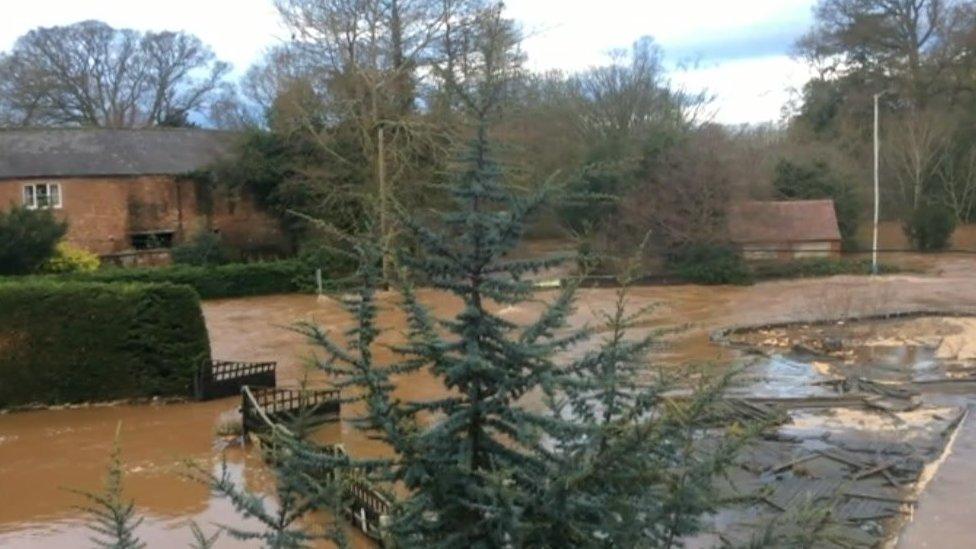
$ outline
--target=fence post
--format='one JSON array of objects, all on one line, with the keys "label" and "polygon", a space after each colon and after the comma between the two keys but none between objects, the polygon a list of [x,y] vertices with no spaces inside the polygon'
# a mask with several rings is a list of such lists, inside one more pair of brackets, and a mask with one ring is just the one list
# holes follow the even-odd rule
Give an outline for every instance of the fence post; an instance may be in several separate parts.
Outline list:
[{"label": "fence post", "polygon": [[245,392],[246,386],[241,388],[241,411],[242,437],[245,442],[247,441],[248,433],[248,400],[247,396]]}]

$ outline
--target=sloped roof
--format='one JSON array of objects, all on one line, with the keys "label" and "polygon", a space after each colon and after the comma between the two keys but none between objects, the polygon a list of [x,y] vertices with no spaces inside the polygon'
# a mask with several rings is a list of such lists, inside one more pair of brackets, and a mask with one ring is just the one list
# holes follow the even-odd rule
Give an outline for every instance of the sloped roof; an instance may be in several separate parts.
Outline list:
[{"label": "sloped roof", "polygon": [[815,241],[832,241],[841,239],[832,198],[816,200],[772,201],[750,201],[734,204],[730,209],[728,219],[731,240],[738,244]]},{"label": "sloped roof", "polygon": [[0,131],[0,179],[36,177],[49,177],[178,174],[200,169],[231,152],[234,133],[193,129],[26,129]]}]

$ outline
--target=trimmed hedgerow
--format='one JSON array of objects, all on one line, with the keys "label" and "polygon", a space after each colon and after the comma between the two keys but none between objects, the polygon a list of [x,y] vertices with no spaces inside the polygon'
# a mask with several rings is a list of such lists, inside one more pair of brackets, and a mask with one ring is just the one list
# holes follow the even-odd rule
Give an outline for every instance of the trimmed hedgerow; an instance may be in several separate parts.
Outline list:
[{"label": "trimmed hedgerow", "polygon": [[39,280],[0,283],[0,408],[36,403],[52,404],[110,400],[124,398],[191,394],[194,374],[198,365],[210,359],[209,340],[197,294],[190,288],[166,284],[101,284]]},{"label": "trimmed hedgerow", "polygon": [[[866,275],[871,274],[871,260],[854,260],[819,258],[802,258],[789,261],[776,261],[756,263],[751,266],[755,278],[761,280],[792,278],[807,278],[832,276],[845,274],[860,275]],[[879,264],[879,274],[886,274],[895,273],[899,271],[896,267],[886,264]]]},{"label": "trimmed hedgerow", "polygon": [[70,280],[110,283],[138,282],[143,283],[166,283],[187,285],[195,289],[202,299],[210,299],[307,291],[314,283],[314,275],[306,265],[296,260],[244,263],[210,266],[198,266],[178,265],[150,268],[119,268],[107,269],[88,274],[70,276]]},{"label": "trimmed hedgerow", "polygon": [[348,283],[345,279],[353,270],[348,259],[338,255],[326,257],[319,255],[303,255],[299,258],[276,261],[203,266],[175,265],[160,267],[128,268],[106,268],[94,272],[0,278],[0,282],[7,281],[41,280],[107,283],[166,283],[191,286],[203,299],[227,298],[288,293],[311,293],[316,292],[315,269],[321,267],[323,271],[324,287],[330,291],[342,288]]},{"label": "trimmed hedgerow", "polygon": [[667,257],[667,265],[670,273],[684,281],[699,284],[711,285],[728,284],[750,284],[752,280],[752,274],[739,253],[730,246],[701,244],[699,245],[689,245],[672,251]]}]

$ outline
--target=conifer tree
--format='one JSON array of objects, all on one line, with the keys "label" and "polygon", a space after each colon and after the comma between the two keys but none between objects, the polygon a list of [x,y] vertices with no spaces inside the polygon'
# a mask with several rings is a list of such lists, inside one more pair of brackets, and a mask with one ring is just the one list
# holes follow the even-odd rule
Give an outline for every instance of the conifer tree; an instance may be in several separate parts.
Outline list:
[{"label": "conifer tree", "polygon": [[[215,474],[200,464],[189,463],[191,478],[208,485],[213,492],[229,500],[239,515],[257,520],[263,529],[246,529],[233,525],[222,525],[220,529],[235,539],[246,541],[259,540],[264,547],[279,549],[300,549],[313,546],[321,540],[328,540],[338,547],[348,547],[348,541],[340,521],[343,513],[344,494],[340,479],[334,472],[342,469],[348,460],[309,440],[310,436],[321,422],[312,405],[306,400],[293,416],[267,433],[260,434],[260,449],[265,462],[273,466],[274,497],[262,496],[237,483],[232,477],[225,461],[221,464],[220,474]],[[321,529],[303,521],[315,511],[326,511],[331,518]],[[191,529],[197,544],[203,544],[206,539],[192,523]],[[306,388],[303,381],[300,390],[304,393]]]},{"label": "conifer tree", "polygon": [[211,535],[209,537],[195,521],[189,521],[189,526],[193,539],[191,546],[190,544],[191,549],[213,549],[222,532],[221,528],[217,530]]},{"label": "conifer tree", "polygon": [[88,504],[79,508],[91,516],[89,527],[97,534],[91,541],[98,547],[108,549],[141,549],[147,545],[137,537],[135,532],[142,522],[142,518],[136,516],[133,501],[123,500],[123,487],[124,467],[121,456],[121,446],[120,442],[121,422],[117,427],[111,452],[104,491],[100,493],[76,491],[87,499]]},{"label": "conifer tree", "polygon": [[[596,349],[576,359],[560,357],[591,334],[588,329],[568,329],[565,322],[573,310],[576,283],[567,284],[532,323],[514,324],[495,311],[535,299],[526,275],[557,265],[559,260],[509,260],[528,220],[551,191],[546,184],[537,193],[521,194],[505,184],[501,168],[492,159],[488,128],[518,62],[513,28],[492,9],[459,30],[443,76],[473,120],[472,138],[449,190],[457,207],[441,215],[436,230],[403,213],[399,220],[416,245],[409,254],[399,253],[401,306],[408,319],[407,342],[394,348],[400,358],[392,364],[379,364],[373,351],[379,335],[376,289],[382,281],[377,269],[382,252],[363,240],[354,245],[361,256],[359,292],[343,302],[357,322],[341,342],[312,324],[300,328],[327,353],[318,366],[333,376],[348,399],[361,401],[367,410],[355,423],[388,444],[395,456],[388,460],[333,462],[336,467],[357,468],[373,481],[402,484],[406,489],[387,531],[403,547],[544,547],[669,546],[696,529],[701,513],[712,508],[711,478],[729,463],[742,437],[700,442],[724,382],[707,385],[677,405],[663,396],[672,385],[662,382],[638,383],[637,376],[648,369],[646,355],[655,341],[655,333],[635,340],[627,336],[647,311],[628,312],[626,288],[618,293],[615,309],[605,318],[609,334]],[[444,398],[404,402],[394,395],[393,377],[424,368],[445,386]],[[459,299],[462,311],[452,318],[436,318],[412,288],[415,281]],[[550,408],[540,411],[522,404],[525,395],[543,395]],[[309,463],[316,460],[314,447],[293,450]]]},{"label": "conifer tree", "polygon": [[[590,331],[566,329],[566,319],[572,312],[576,284],[568,284],[531,324],[516,325],[495,312],[501,307],[533,300],[533,287],[524,276],[559,264],[559,260],[507,260],[521,238],[525,224],[549,193],[549,186],[525,196],[506,185],[499,165],[493,161],[487,129],[518,61],[512,26],[491,9],[455,37],[460,45],[442,75],[474,120],[473,137],[449,190],[457,208],[442,214],[436,231],[405,214],[399,219],[417,246],[410,254],[400,253],[402,306],[408,320],[407,342],[394,348],[401,358],[393,364],[379,364],[372,353],[378,336],[376,294],[380,253],[366,242],[359,242],[361,290],[344,304],[358,321],[342,344],[311,324],[301,329],[328,354],[319,364],[353,400],[364,401],[367,411],[356,423],[390,445],[395,456],[386,462],[349,462],[346,466],[364,468],[373,480],[400,483],[407,488],[388,531],[402,546],[491,547],[667,546],[696,528],[699,515],[709,508],[710,479],[729,461],[739,439],[710,445],[710,451],[698,444],[706,415],[722,390],[719,382],[679,405],[666,409],[665,383],[637,384],[655,334],[633,340],[625,336],[645,312],[628,313],[626,289],[619,292],[615,309],[607,319],[610,334],[597,349],[575,360],[558,361],[557,357],[588,337]],[[392,377],[424,368],[444,384],[444,398],[405,402],[395,398]],[[413,290],[411,280],[451,295],[462,302],[461,312],[451,318],[435,318]],[[539,412],[521,402],[529,395],[544,394],[551,408]]]}]

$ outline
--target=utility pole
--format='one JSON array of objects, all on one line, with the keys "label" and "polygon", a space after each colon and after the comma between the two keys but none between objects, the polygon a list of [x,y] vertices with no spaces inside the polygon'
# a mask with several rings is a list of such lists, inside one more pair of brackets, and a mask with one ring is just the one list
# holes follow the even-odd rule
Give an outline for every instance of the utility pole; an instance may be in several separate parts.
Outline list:
[{"label": "utility pole", "polygon": [[879,152],[880,148],[879,133],[879,99],[883,92],[874,94],[874,215],[872,257],[872,275],[878,275],[878,236],[879,214]]},{"label": "utility pole", "polygon": [[380,231],[381,253],[382,253],[381,266],[382,274],[385,284],[389,284],[392,278],[391,268],[392,266],[389,247],[391,243],[389,236],[388,201],[388,193],[386,177],[384,133],[384,129],[381,124],[378,129],[377,165],[378,180]]}]

